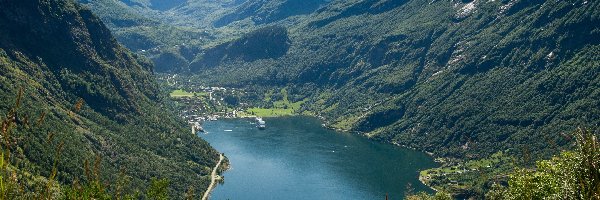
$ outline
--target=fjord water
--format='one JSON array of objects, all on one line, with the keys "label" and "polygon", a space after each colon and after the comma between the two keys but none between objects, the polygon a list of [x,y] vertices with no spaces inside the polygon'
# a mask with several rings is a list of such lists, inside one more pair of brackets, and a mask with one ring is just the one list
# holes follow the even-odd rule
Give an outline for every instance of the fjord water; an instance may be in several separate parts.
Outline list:
[{"label": "fjord water", "polygon": [[224,153],[229,159],[232,167],[224,173],[225,183],[216,187],[211,196],[212,200],[230,200],[253,199],[261,200],[274,199],[339,199],[343,200],[356,199],[384,199],[387,192],[391,199],[402,199],[409,183],[415,191],[432,191],[418,181],[418,170],[437,166],[430,157],[423,153],[369,140],[355,134],[335,132],[322,127],[318,119],[307,117],[286,117],[282,118],[266,118],[267,130],[259,130],[248,120],[242,119],[213,121],[204,123],[206,133],[198,134],[219,151]]}]

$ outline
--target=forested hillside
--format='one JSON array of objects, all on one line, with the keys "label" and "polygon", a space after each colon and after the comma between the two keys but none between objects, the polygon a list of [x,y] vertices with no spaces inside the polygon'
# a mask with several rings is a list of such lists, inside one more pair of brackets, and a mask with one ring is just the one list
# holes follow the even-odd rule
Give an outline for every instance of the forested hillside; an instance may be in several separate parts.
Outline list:
[{"label": "forested hillside", "polygon": [[236,62],[237,58],[230,58],[212,69],[196,71],[197,76],[210,82],[234,86],[254,85],[258,88],[285,87],[299,99],[305,98],[309,100],[303,108],[325,117],[332,127],[362,132],[370,137],[428,151],[440,156],[475,158],[490,155],[501,149],[509,149],[516,153],[525,151],[546,154],[555,153],[559,148],[547,148],[549,143],[561,146],[566,143],[557,133],[572,130],[577,126],[596,126],[600,119],[599,102],[599,83],[600,3],[589,1],[420,1],[371,1],[336,1],[318,10],[300,24],[287,27],[291,44],[287,54],[278,58],[259,59],[251,62]]},{"label": "forested hillside", "polygon": [[[155,79],[152,64],[121,46],[112,36],[108,28],[89,10],[71,1],[0,0],[0,8],[0,102],[3,124],[3,153],[11,166],[8,170],[26,188],[21,188],[21,198],[32,199],[55,178],[61,185],[53,187],[51,196],[60,197],[67,186],[82,184],[90,179],[90,168],[100,169],[98,175],[102,183],[115,184],[122,181],[121,188],[109,188],[110,191],[122,194],[136,192],[145,197],[145,188],[149,186],[151,178],[167,179],[169,183],[168,192],[173,199],[183,198],[185,192],[191,189],[198,193],[203,192],[210,182],[209,173],[218,160],[218,153],[206,142],[191,134],[185,123],[171,112]],[[93,166],[98,157],[102,161]],[[7,194],[3,187],[2,197]],[[11,138],[7,138],[7,133],[12,133]]]},{"label": "forested hillside", "polygon": [[216,27],[222,27],[230,24],[236,21],[247,19],[251,20],[253,23],[258,25],[272,23],[277,21],[286,19],[288,17],[305,14],[309,14],[328,2],[324,0],[260,0],[258,1],[247,1],[234,9],[228,11],[224,14],[213,21],[212,25]]}]

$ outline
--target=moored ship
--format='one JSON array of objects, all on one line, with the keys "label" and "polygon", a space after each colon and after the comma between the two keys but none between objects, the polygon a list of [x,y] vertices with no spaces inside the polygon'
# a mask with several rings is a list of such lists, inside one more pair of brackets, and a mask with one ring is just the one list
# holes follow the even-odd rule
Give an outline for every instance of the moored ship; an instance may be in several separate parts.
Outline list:
[{"label": "moored ship", "polygon": [[256,127],[261,130],[264,130],[266,127],[266,123],[262,118],[258,117],[256,119]]}]

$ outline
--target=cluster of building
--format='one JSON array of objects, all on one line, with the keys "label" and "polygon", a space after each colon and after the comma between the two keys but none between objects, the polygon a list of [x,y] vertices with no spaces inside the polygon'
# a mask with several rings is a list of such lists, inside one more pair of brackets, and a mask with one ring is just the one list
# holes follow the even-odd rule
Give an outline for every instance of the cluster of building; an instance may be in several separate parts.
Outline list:
[{"label": "cluster of building", "polygon": [[237,106],[233,106],[229,105],[224,102],[224,96],[228,90],[227,88],[219,87],[200,87],[196,90],[188,89],[185,90],[195,94],[201,94],[203,95],[185,96],[179,97],[172,99],[177,102],[180,110],[179,116],[187,121],[195,131],[202,130],[202,123],[205,121],[215,121],[221,118],[236,118],[239,112],[247,109],[248,105],[249,104],[241,103]]}]

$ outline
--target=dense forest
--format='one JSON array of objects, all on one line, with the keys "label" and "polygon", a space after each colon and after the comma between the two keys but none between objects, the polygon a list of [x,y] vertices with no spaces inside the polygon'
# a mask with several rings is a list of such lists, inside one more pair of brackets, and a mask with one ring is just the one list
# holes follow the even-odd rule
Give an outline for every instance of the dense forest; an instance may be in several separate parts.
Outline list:
[{"label": "dense forest", "polygon": [[0,6],[0,110],[3,128],[2,133],[2,199],[27,199],[86,198],[109,199],[130,194],[134,197],[164,196],[176,199],[183,198],[187,191],[204,192],[210,182],[209,174],[219,159],[218,153],[205,142],[191,133],[185,122],[181,120],[169,109],[170,105],[155,79],[152,64],[146,59],[130,52],[116,41],[107,27],[89,10],[71,1],[1,0]]}]

